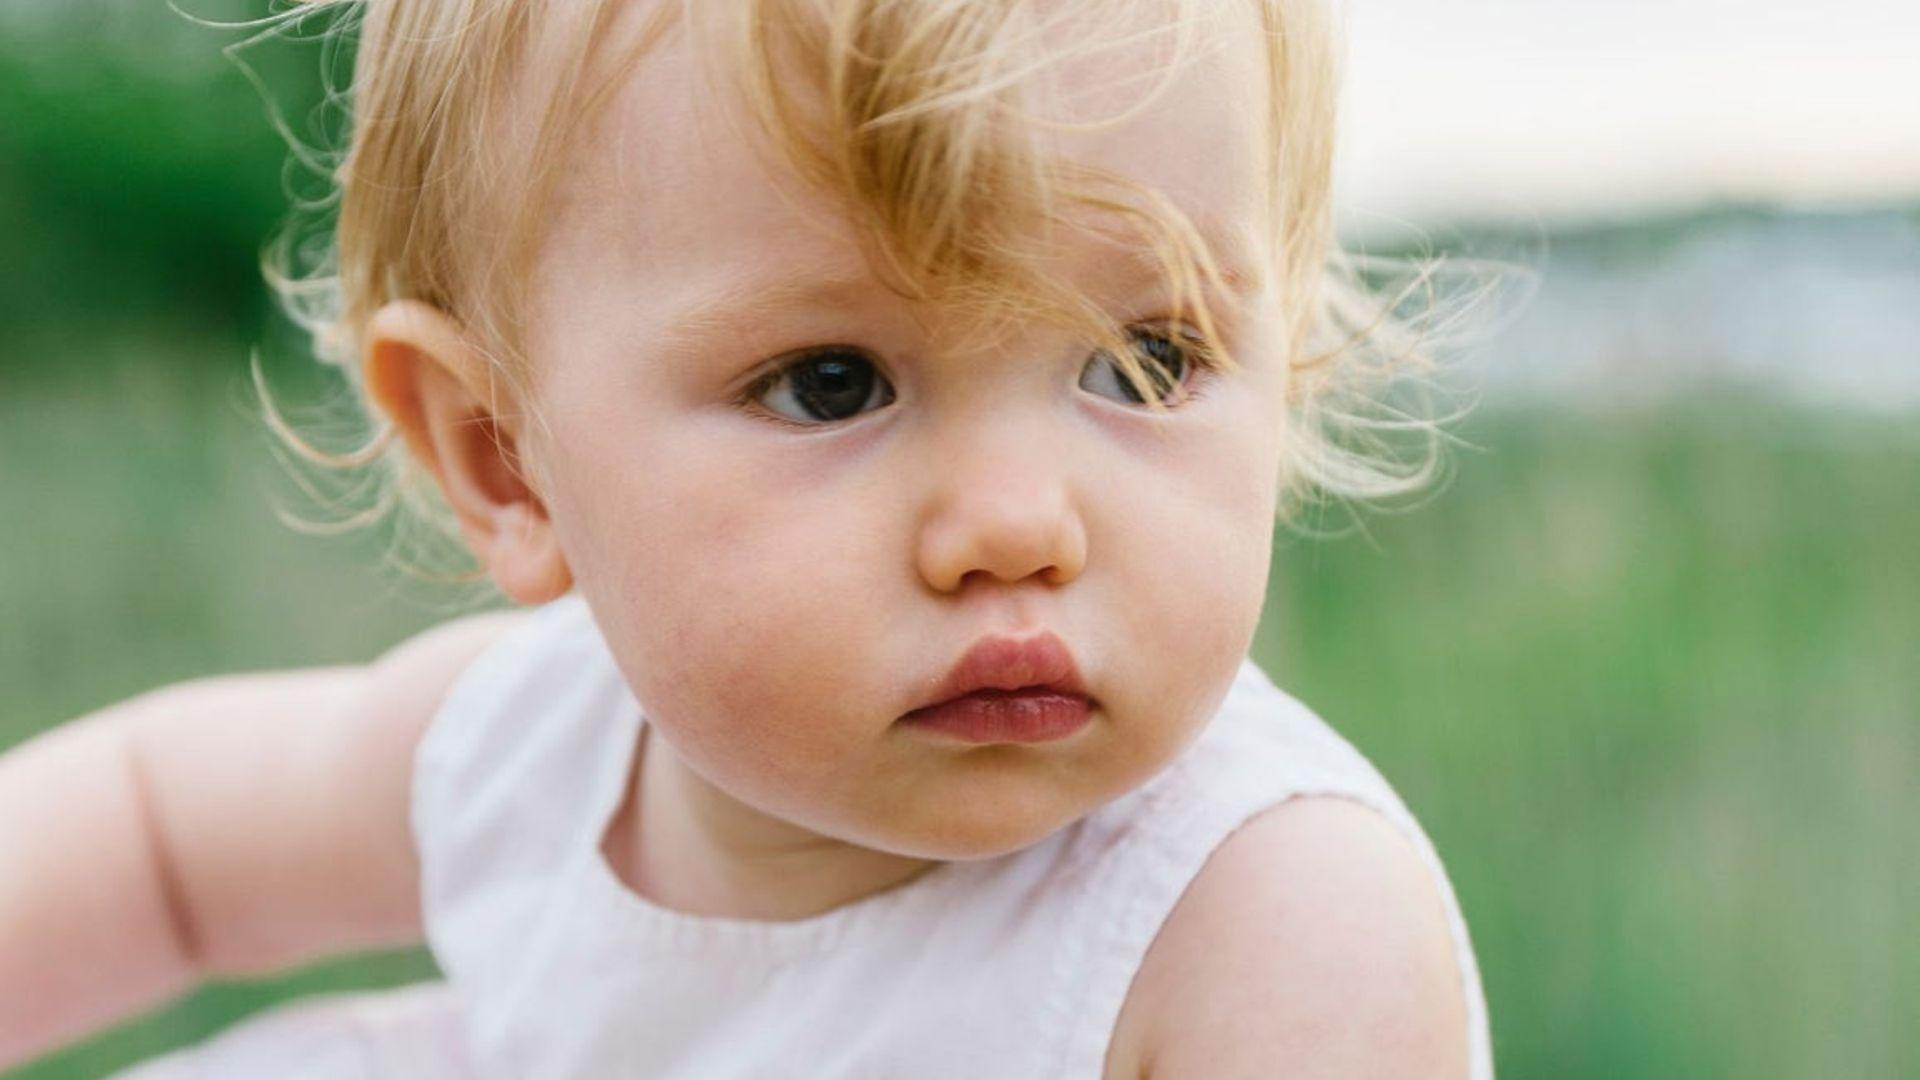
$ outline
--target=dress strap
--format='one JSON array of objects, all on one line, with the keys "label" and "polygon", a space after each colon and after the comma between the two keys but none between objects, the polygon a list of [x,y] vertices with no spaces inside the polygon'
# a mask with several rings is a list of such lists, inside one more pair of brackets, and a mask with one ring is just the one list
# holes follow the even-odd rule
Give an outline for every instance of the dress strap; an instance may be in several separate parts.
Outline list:
[{"label": "dress strap", "polygon": [[1249,659],[1209,729],[1171,767],[1138,792],[1089,817],[1079,843],[1087,853],[1084,918],[1093,929],[1062,950],[1056,1022],[1073,1030],[1054,1075],[1099,1076],[1127,993],[1155,937],[1208,858],[1236,830],[1262,812],[1299,796],[1346,797],[1381,815],[1410,842],[1436,882],[1443,901],[1467,1012],[1470,1077],[1487,1080],[1493,1076],[1487,1016],[1478,968],[1458,901],[1433,845],[1398,795],[1365,757],[1303,705],[1279,689]]}]

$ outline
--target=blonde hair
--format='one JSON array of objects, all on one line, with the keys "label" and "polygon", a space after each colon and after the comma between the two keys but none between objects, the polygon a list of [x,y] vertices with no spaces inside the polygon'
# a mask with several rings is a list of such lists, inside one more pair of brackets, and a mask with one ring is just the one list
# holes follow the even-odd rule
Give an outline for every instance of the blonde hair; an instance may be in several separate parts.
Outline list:
[{"label": "blonde hair", "polygon": [[[887,279],[904,294],[960,307],[986,326],[1039,317],[1081,329],[1114,359],[1150,409],[1165,407],[1120,329],[1086,295],[1044,271],[1033,243],[1069,210],[1091,210],[1123,223],[1163,266],[1176,318],[1194,323],[1214,363],[1236,366],[1215,333],[1207,296],[1227,291],[1218,264],[1191,222],[1161,194],[1041,153],[1038,134],[1053,122],[1027,111],[1023,88],[1068,55],[1059,52],[1059,23],[1038,18],[1045,7],[1111,31],[1077,38],[1073,58],[1146,42],[1167,54],[1139,108],[1178,73],[1214,0],[1089,0],[1066,6],[1022,0],[742,0],[728,40],[750,112],[801,178],[844,201],[878,243]],[[356,47],[351,88],[334,96],[352,117],[344,152],[316,151],[293,142],[297,159],[327,173],[332,197],[307,209],[334,216],[325,231],[296,217],[266,253],[263,269],[290,316],[311,334],[316,356],[344,374],[367,421],[376,415],[358,391],[361,336],[374,311],[396,298],[426,300],[459,319],[489,359],[490,376],[528,404],[524,285],[558,161],[629,71],[674,25],[691,26],[700,4],[658,0],[629,39],[610,46],[624,0],[301,0],[256,25],[267,35],[330,14],[323,41]],[[1424,274],[1381,299],[1332,241],[1331,182],[1337,78],[1335,29],[1321,0],[1233,0],[1257,6],[1269,54],[1269,165],[1271,279],[1287,314],[1289,402],[1279,516],[1290,523],[1298,506],[1319,497],[1371,501],[1421,489],[1440,471],[1441,421],[1388,406],[1381,391],[1433,367],[1418,331],[1394,317],[1397,307],[1431,283]],[[397,517],[429,524],[428,536],[458,536],[434,486],[386,424],[347,452],[328,451],[300,436],[275,405],[254,365],[266,422],[297,457],[324,470],[369,471],[378,482],[348,491],[367,502],[324,526],[342,530]],[[1420,445],[1410,460],[1395,449],[1394,436],[1412,433]],[[798,77],[820,93],[808,98],[778,91]]]}]

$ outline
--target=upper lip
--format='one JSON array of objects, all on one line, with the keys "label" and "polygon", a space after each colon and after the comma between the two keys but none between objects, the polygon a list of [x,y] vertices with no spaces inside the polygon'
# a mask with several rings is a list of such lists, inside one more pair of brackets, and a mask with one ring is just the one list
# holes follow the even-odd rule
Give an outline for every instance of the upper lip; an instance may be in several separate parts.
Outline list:
[{"label": "upper lip", "polygon": [[957,661],[929,697],[916,707],[915,712],[984,689],[1007,690],[1042,689],[1086,697],[1085,685],[1069,648],[1056,634],[1045,630],[1025,636],[989,635],[975,642]]}]

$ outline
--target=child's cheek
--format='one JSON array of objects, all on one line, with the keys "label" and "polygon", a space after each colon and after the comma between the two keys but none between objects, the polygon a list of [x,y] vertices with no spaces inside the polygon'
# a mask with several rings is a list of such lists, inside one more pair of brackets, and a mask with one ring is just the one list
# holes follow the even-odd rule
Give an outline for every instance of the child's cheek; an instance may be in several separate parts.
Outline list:
[{"label": "child's cheek", "polygon": [[1124,683],[1135,691],[1136,723],[1157,729],[1155,738],[1192,736],[1217,698],[1213,692],[1229,684],[1257,628],[1271,560],[1272,485],[1259,477],[1265,439],[1250,423],[1221,424],[1189,444],[1169,449],[1161,467],[1139,472],[1132,486],[1115,489],[1093,542],[1104,540],[1110,578],[1099,616],[1117,641],[1126,643],[1126,654],[1116,663],[1132,669]]},{"label": "child's cheek", "polygon": [[[1187,744],[1219,701],[1253,633],[1267,576],[1272,502],[1263,415],[1251,396],[1213,401],[1214,423],[1173,440],[1120,439],[1084,428],[1079,442],[1052,458],[1087,534],[1086,560],[1077,578],[1059,585],[999,583],[1024,597],[1075,650],[1105,715],[1076,758],[968,774],[937,754],[913,752],[892,725],[1000,609],[981,596],[938,595],[921,577],[915,556],[927,506],[951,505],[953,473],[930,469],[894,444],[819,444],[772,456],[735,444],[601,447],[573,484],[575,572],[635,693],[690,766],[743,801],[841,835],[884,821],[900,832],[884,838],[904,848],[919,838],[956,851],[1030,840],[1143,781]],[[1018,820],[958,822],[950,811],[956,804],[1001,809]]]},{"label": "child's cheek", "polygon": [[675,729],[676,743],[691,756],[710,738],[713,756],[748,757],[746,764],[783,773],[828,767],[837,740],[871,736],[891,718],[891,701],[876,701],[867,689],[889,676],[869,669],[891,612],[897,619],[899,598],[883,596],[876,586],[875,566],[893,565],[876,549],[886,531],[863,518],[862,511],[802,487],[783,492],[767,468],[742,469],[727,455],[713,454],[648,471],[644,494],[630,499],[606,492],[599,505],[616,509],[614,518],[600,522],[588,558],[596,564],[581,580],[606,599],[608,635],[644,704]]}]

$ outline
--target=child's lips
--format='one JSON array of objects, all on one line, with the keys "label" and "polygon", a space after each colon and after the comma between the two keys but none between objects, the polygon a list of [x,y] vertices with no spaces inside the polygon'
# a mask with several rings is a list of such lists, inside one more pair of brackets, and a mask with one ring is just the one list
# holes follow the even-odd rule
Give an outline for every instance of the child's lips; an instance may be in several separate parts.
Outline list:
[{"label": "child's lips", "polygon": [[1046,630],[1028,636],[988,635],[969,648],[925,702],[902,717],[902,722],[976,743],[1048,741],[1069,736],[1087,723],[1096,704],[1089,696],[1070,650],[1056,634]]},{"label": "child's lips", "polygon": [[969,743],[1044,742],[1064,738],[1081,729],[1091,717],[1092,702],[1083,695],[1066,694],[1043,687],[1023,690],[979,690],[937,705],[915,710],[903,717],[903,723],[948,735]]},{"label": "child's lips", "polygon": [[977,640],[950,669],[929,697],[916,706],[916,712],[983,690],[1015,691],[1022,690],[1047,690],[1059,695],[1087,697],[1086,688],[1071,651],[1057,634],[1044,629],[1022,638],[998,633]]}]

